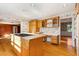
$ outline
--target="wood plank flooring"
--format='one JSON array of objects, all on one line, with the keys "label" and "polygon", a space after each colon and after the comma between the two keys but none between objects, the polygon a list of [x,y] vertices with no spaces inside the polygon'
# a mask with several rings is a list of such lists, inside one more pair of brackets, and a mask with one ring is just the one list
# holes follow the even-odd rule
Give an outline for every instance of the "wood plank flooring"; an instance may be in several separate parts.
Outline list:
[{"label": "wood plank flooring", "polygon": [[[66,41],[64,42],[62,41],[60,45],[54,45],[47,42],[44,42],[43,45],[43,49],[42,47],[43,51],[43,55],[46,56],[76,56],[76,54],[74,48],[70,45],[66,44],[67,42]],[[3,39],[1,40],[0,38],[0,56],[16,56],[16,55],[12,49],[10,43],[9,45],[9,40],[5,39]],[[66,43],[65,44],[65,42],[66,42]]]},{"label": "wood plank flooring", "polygon": [[0,56],[16,56],[16,55],[12,49],[10,43],[11,42],[7,39],[0,39]]},{"label": "wood plank flooring", "polygon": [[67,46],[63,43],[62,43],[59,45],[55,45],[48,43],[44,43],[43,48],[44,56],[76,56],[76,54],[74,48],[70,47],[72,46]]}]

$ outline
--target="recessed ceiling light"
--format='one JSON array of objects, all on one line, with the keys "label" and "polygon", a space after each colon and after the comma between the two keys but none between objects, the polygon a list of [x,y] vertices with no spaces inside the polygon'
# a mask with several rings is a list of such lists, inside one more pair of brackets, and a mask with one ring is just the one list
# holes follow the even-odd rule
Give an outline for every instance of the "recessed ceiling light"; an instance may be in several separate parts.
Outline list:
[{"label": "recessed ceiling light", "polygon": [[66,7],[66,4],[64,4],[63,7]]},{"label": "recessed ceiling light", "polygon": [[35,4],[33,3],[30,4],[31,7],[35,7]]},{"label": "recessed ceiling light", "polygon": [[31,6],[33,7],[34,5],[32,2]]}]

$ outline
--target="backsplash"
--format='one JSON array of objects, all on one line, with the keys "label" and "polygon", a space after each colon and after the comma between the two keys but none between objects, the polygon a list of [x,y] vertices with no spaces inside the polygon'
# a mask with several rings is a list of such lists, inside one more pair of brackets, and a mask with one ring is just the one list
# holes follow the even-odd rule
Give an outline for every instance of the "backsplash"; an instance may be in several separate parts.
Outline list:
[{"label": "backsplash", "polygon": [[41,27],[40,32],[43,32],[44,34],[53,35],[57,35],[55,36],[60,35],[60,28],[59,27],[57,28],[42,28]]}]

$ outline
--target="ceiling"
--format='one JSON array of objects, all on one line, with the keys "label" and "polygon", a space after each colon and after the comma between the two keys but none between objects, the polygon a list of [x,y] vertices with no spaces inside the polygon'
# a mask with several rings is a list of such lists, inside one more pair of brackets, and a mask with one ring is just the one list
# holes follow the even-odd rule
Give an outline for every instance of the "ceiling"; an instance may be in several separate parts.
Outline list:
[{"label": "ceiling", "polygon": [[66,12],[75,10],[74,9],[74,4],[72,3],[0,3],[0,21],[11,22],[16,22],[16,23],[20,21],[24,21],[34,19],[46,18],[54,15],[60,14]]}]

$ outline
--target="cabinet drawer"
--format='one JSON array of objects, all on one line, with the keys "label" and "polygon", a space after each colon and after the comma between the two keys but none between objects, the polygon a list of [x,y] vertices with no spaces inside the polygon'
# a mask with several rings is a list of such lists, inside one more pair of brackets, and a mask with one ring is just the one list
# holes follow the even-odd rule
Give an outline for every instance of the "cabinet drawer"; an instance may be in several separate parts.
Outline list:
[{"label": "cabinet drawer", "polygon": [[51,43],[58,44],[58,36],[52,36],[51,39]]}]

